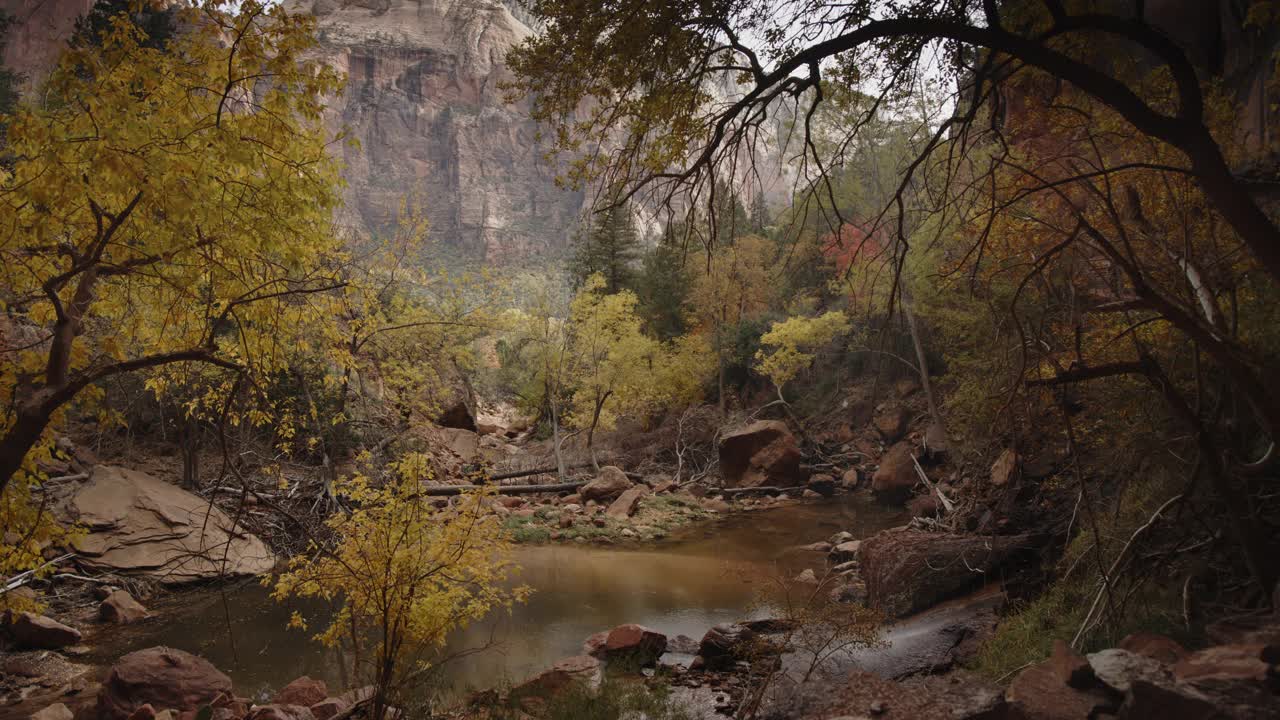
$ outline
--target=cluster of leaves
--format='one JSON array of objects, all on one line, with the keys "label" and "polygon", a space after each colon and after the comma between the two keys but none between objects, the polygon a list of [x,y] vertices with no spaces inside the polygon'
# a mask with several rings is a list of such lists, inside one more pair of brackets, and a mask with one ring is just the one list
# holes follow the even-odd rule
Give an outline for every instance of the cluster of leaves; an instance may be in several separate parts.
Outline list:
[{"label": "cluster of leaves", "polygon": [[[337,611],[315,637],[327,646],[348,650],[358,676],[371,681],[377,690],[373,703],[374,717],[382,717],[390,705],[423,684],[449,658],[445,642],[452,631],[523,600],[530,590],[508,583],[513,571],[510,536],[482,493],[465,495],[445,509],[438,509],[420,491],[422,483],[431,477],[431,459],[421,454],[407,454],[394,465],[395,477],[379,484],[359,475],[340,482],[340,490],[352,509],[335,514],[325,522],[333,537],[331,543],[312,545],[307,553],[292,558],[287,571],[274,580],[274,598],[319,598],[337,605]],[[294,613],[293,625],[306,630],[310,621],[300,613]]]}]

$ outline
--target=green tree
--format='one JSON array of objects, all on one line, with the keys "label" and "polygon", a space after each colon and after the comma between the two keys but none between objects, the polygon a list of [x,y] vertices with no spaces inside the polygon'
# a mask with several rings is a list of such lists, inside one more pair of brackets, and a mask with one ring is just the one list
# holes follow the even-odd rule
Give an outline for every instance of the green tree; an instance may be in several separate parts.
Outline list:
[{"label": "green tree", "polygon": [[693,277],[686,264],[686,253],[678,246],[672,233],[667,233],[657,245],[645,255],[641,271],[637,283],[637,293],[640,299],[640,309],[647,331],[664,342],[685,333],[689,329],[690,299]]},{"label": "green tree", "polygon": [[596,213],[590,227],[580,231],[575,241],[574,253],[569,267],[576,287],[580,287],[591,275],[600,274],[604,279],[606,292],[613,293],[634,288],[637,276],[637,265],[641,257],[640,237],[628,203],[613,205]]}]

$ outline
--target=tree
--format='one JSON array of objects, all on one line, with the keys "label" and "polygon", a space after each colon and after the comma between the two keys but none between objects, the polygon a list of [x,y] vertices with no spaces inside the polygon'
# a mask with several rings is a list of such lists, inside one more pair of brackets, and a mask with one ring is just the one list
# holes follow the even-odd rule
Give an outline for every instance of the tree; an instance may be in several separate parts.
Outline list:
[{"label": "tree", "polygon": [[[386,718],[393,703],[405,699],[410,690],[423,684],[448,658],[443,649],[450,633],[527,597],[528,588],[505,585],[515,567],[511,559],[512,543],[498,516],[489,511],[484,494],[466,494],[450,507],[438,511],[421,492],[421,484],[429,478],[429,458],[410,453],[393,466],[394,476],[380,487],[361,475],[339,482],[340,490],[354,509],[334,515],[325,522],[334,537],[331,545],[311,545],[309,552],[291,558],[288,571],[276,578],[272,596],[281,601],[294,597],[336,601],[339,609],[315,637],[326,646],[350,650],[357,675],[373,684],[372,718]],[[296,611],[291,624],[306,630],[309,621]]]},{"label": "tree", "polygon": [[132,23],[144,37],[140,43],[142,47],[162,50],[176,31],[177,8],[164,6],[147,0],[96,0],[89,12],[76,20],[74,33],[70,41],[73,47],[100,46],[106,36],[112,33],[117,20],[122,19]]},{"label": "tree", "polygon": [[596,213],[594,221],[584,234],[581,230],[575,242],[574,255],[569,266],[576,287],[583,285],[590,276],[598,273],[604,278],[606,292],[614,293],[633,288],[636,281],[636,264],[640,257],[640,241],[634,218],[628,204],[624,202],[612,205]]},{"label": "tree", "polygon": [[[978,109],[1033,71],[1070,84],[1123,119],[1137,133],[1167,147],[1186,162],[1177,169],[1194,180],[1215,209],[1274,281],[1280,278],[1280,227],[1265,213],[1244,179],[1233,174],[1227,150],[1209,127],[1207,113],[1212,69],[1197,68],[1191,53],[1143,15],[1135,17],[1124,5],[1112,11],[1056,1],[919,3],[907,0],[851,4],[819,0],[731,0],[709,9],[701,2],[650,3],[639,0],[582,3],[536,0],[530,11],[545,23],[545,31],[527,39],[508,56],[516,78],[510,91],[533,98],[533,117],[553,126],[558,150],[573,155],[569,181],[601,178],[629,198],[645,188],[666,199],[676,191],[714,184],[717,168],[737,164],[740,150],[762,140],[771,104],[791,104],[798,119],[823,104],[822,82],[828,78],[850,86],[877,85],[876,97],[890,97],[930,80],[928,74],[940,69],[958,89],[954,115],[941,122],[922,154],[926,156],[975,123],[982,125]],[[1164,78],[1159,96],[1135,91],[1124,67],[1105,67],[1090,60],[1100,47],[1112,47],[1112,57],[1148,57]],[[730,71],[742,81],[732,102],[714,102],[709,88]],[[586,142],[605,136],[618,139],[613,152],[587,152]],[[804,141],[804,156],[821,169],[831,162]],[[1265,13],[1266,0],[1254,0],[1245,23]],[[940,52],[941,66],[922,60]],[[825,188],[824,173],[814,181]]]},{"label": "tree", "polygon": [[838,336],[849,332],[851,325],[845,314],[840,311],[830,311],[818,317],[793,317],[781,322],[775,322],[769,331],[761,337],[761,345],[773,348],[767,352],[763,349],[757,352],[758,370],[773,382],[780,400],[785,401],[782,387],[813,363],[814,350],[828,344]]},{"label": "tree", "polygon": [[732,244],[718,248],[695,280],[691,297],[696,316],[704,332],[711,336],[717,360],[718,393],[721,412],[726,411],[726,366],[735,344],[735,334],[739,324],[760,314],[769,308],[772,297],[771,284],[776,253],[773,244],[759,236],[748,235],[740,238]]},{"label": "tree", "polygon": [[683,334],[689,325],[691,287],[693,275],[686,266],[686,254],[675,242],[676,233],[667,233],[659,243],[645,256],[637,283],[637,292],[646,330],[660,340],[667,341]]},{"label": "tree", "polygon": [[[215,1],[179,12],[183,31],[162,50],[147,46],[147,37],[125,16],[113,16],[100,44],[69,49],[46,83],[47,105],[24,104],[9,117],[8,144],[16,162],[0,178],[7,230],[0,241],[0,280],[8,330],[0,370],[5,406],[0,441],[0,494],[18,477],[20,485],[35,482],[38,451],[59,414],[97,382],[122,374],[192,361],[263,376],[282,368],[290,351],[315,340],[305,329],[314,319],[326,317],[323,293],[338,287],[324,260],[337,245],[329,225],[339,182],[320,115],[324,96],[337,90],[340,78],[325,65],[302,57],[314,42],[314,20],[286,14],[280,7],[248,1],[228,9]],[[151,387],[162,391],[165,378],[156,376]]]},{"label": "tree", "polygon": [[756,234],[766,234],[768,230],[772,225],[772,218],[763,191],[757,190],[752,199],[749,222],[749,232]]}]

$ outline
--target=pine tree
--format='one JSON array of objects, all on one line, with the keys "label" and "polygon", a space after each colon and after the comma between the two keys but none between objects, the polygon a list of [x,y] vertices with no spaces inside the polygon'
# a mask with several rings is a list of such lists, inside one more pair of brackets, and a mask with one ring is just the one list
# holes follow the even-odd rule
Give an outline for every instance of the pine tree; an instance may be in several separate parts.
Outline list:
[{"label": "pine tree", "polygon": [[687,329],[689,310],[689,297],[693,280],[685,265],[685,254],[678,243],[679,231],[673,231],[669,229],[657,246],[645,256],[637,287],[646,331],[665,341],[684,334]]},{"label": "pine tree", "polygon": [[634,288],[636,281],[636,265],[640,258],[641,251],[638,231],[629,207],[626,203],[610,207],[596,214],[594,223],[584,232],[580,230],[574,242],[574,254],[570,262],[570,271],[575,287],[580,287],[589,276],[599,273],[605,280],[605,291],[610,294]]},{"label": "pine tree", "polygon": [[772,221],[769,210],[762,191],[758,191],[753,195],[749,221],[751,232],[758,234],[766,234],[766,229],[772,225]]}]

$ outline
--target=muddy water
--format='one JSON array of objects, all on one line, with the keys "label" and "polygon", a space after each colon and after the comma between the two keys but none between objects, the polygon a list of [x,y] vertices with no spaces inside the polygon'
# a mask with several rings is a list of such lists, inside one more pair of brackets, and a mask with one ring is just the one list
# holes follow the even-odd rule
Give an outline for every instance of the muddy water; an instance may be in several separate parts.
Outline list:
[{"label": "muddy water", "polygon": [[[518,681],[566,656],[579,654],[583,640],[590,634],[628,621],[644,624],[667,634],[698,638],[713,624],[767,614],[767,590],[776,579],[792,577],[807,566],[822,571],[824,557],[797,548],[845,529],[860,537],[904,521],[904,517],[858,497],[738,515],[685,529],[658,546],[642,550],[573,546],[526,547],[518,551],[522,571],[517,581],[535,589],[528,602],[503,615],[474,626],[450,639],[452,652],[487,645],[491,648],[450,664],[444,682],[456,692]],[[304,673],[338,686],[351,684],[339,674],[334,656],[309,638],[309,633],[285,628],[294,606],[278,606],[259,585],[246,584],[219,591],[195,591],[181,594],[156,607],[158,619],[92,638],[97,660],[105,664],[127,651],[159,644],[199,653],[232,677],[240,693],[264,695]]]}]

